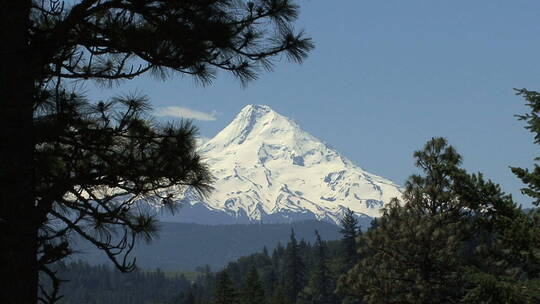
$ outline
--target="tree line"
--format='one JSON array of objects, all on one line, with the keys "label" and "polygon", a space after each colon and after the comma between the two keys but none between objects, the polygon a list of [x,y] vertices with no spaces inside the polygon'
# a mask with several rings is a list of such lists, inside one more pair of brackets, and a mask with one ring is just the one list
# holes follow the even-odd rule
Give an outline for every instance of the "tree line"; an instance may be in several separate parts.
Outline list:
[{"label": "tree line", "polygon": [[[230,263],[221,271],[213,273],[208,266],[198,267],[196,277],[189,280],[182,274],[168,274],[158,269],[154,271],[144,271],[137,269],[131,273],[124,274],[107,266],[92,266],[82,261],[66,264],[60,263],[54,268],[65,281],[60,290],[64,296],[61,303],[212,303],[294,303],[298,301],[302,303],[310,303],[311,299],[327,300],[336,303],[340,299],[334,292],[338,277],[349,267],[351,261],[356,259],[355,242],[360,231],[354,214],[350,210],[344,217],[342,231],[343,239],[335,241],[323,241],[316,230],[316,241],[312,244],[303,239],[298,241],[293,229],[288,243],[283,246],[280,242],[270,254],[265,246],[261,252],[250,255]],[[347,248],[348,242],[352,242],[354,246]]]},{"label": "tree line", "polygon": [[154,271],[144,271],[137,269],[127,274],[121,272],[114,268],[103,265],[93,266],[81,261],[65,264],[62,263],[55,265],[54,269],[60,273],[65,283],[61,285],[60,290],[63,296],[59,302],[67,304],[84,303],[108,303],[127,304],[150,303],[172,303],[179,293],[190,288],[191,283],[183,274],[175,275],[170,275],[158,269]]}]

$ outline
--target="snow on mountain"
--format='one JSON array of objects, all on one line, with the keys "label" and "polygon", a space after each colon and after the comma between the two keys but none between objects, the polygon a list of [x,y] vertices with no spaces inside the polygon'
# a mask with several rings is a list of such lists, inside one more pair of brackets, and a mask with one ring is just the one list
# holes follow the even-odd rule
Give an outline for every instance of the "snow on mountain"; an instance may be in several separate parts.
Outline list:
[{"label": "snow on mountain", "polygon": [[380,208],[392,198],[400,195],[400,188],[389,180],[367,172],[357,166],[324,143],[301,129],[294,121],[277,113],[266,105],[247,105],[229,125],[200,148],[200,152],[205,159],[216,179],[214,186],[215,190],[207,198],[201,199],[188,190],[182,201],[199,210],[207,210],[215,214],[226,215],[239,221],[281,222],[313,218],[338,223],[347,207],[351,209],[359,216],[375,217],[380,215]]}]

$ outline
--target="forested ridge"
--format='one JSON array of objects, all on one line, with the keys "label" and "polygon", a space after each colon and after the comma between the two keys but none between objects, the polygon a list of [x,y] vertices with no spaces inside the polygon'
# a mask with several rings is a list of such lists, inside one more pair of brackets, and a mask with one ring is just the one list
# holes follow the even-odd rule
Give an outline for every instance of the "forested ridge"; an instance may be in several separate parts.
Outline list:
[{"label": "forested ridge", "polygon": [[84,262],[80,261],[67,264],[56,265],[55,269],[61,273],[62,279],[67,280],[61,287],[61,291],[64,296],[60,302],[63,303],[116,303],[120,304],[143,303],[174,303],[173,300],[178,296],[181,291],[189,289],[192,283],[183,276],[169,276],[160,270],[149,272],[144,272],[137,269],[128,274],[123,273],[109,266],[102,265],[92,266]]},{"label": "forested ridge", "polygon": [[[314,231],[315,243],[308,242],[303,239],[297,240],[293,229],[287,244],[280,244],[270,252],[264,247],[262,251],[239,259],[216,272],[212,272],[209,266],[197,267],[197,272],[165,271],[161,270],[145,271],[138,269],[131,273],[124,274],[108,266],[101,265],[93,266],[81,261],[57,265],[56,269],[61,277],[67,281],[62,285],[60,293],[66,295],[61,303],[211,303],[291,303],[290,297],[298,298],[299,303],[310,303],[322,283],[327,292],[329,303],[338,303],[344,296],[337,296],[334,292],[338,277],[346,271],[351,260],[346,244],[349,237],[358,233],[357,223],[350,212],[348,227],[342,230],[345,238],[334,241],[322,241],[318,232]],[[287,282],[298,282],[295,287]]]},{"label": "forested ridge", "polygon": [[[360,248],[365,240],[365,234],[374,233],[381,221],[374,221],[372,227],[364,233],[357,229],[355,219],[349,214],[342,222],[342,239],[333,241],[323,241],[314,230],[315,243],[297,240],[293,230],[287,244],[280,244],[270,252],[264,247],[262,251],[241,258],[214,272],[209,266],[197,267],[195,272],[153,270],[145,271],[138,269],[131,273],[124,274],[108,266],[92,266],[82,261],[57,265],[60,276],[68,281],[62,286],[61,293],[65,295],[60,303],[94,303],[98,304],[121,303],[205,304],[218,303],[266,303],[270,304],[299,303],[396,303],[391,300],[363,301],[361,295],[346,281],[360,270],[354,268],[356,263],[362,263],[362,254],[367,248]],[[529,288],[530,301],[519,297],[512,301],[503,298],[504,294],[509,295],[507,288],[513,283],[507,282],[500,286],[495,282],[500,279],[489,278],[477,273],[468,284],[469,292],[467,297],[482,296],[484,300],[477,298],[466,303],[533,303],[540,298],[540,289],[536,286],[538,279]],[[527,209],[521,214],[532,219],[538,211],[534,209]],[[466,247],[473,248],[481,245],[476,241],[470,241]],[[484,290],[478,290],[480,282],[486,285]],[[414,298],[404,303],[416,303]],[[296,281],[300,284],[296,286],[290,283]],[[449,283],[452,288],[460,288]]]},{"label": "forested ridge", "polygon": [[[311,220],[307,221],[295,222],[288,224],[266,224],[206,225],[183,223],[170,223],[160,222],[160,228],[159,237],[148,243],[141,243],[134,247],[131,255],[137,258],[137,266],[141,269],[149,270],[160,268],[165,271],[181,269],[187,271],[191,271],[200,266],[208,264],[212,269],[221,269],[230,262],[242,257],[259,251],[265,246],[271,251],[277,246],[278,242],[287,243],[291,229],[294,229],[298,238],[313,242],[315,238],[313,231],[318,229],[323,239],[335,240],[340,238],[339,227],[333,224]],[[80,253],[76,258],[87,262],[92,265],[103,264],[109,264],[107,256],[87,242],[78,241],[74,247]]]}]

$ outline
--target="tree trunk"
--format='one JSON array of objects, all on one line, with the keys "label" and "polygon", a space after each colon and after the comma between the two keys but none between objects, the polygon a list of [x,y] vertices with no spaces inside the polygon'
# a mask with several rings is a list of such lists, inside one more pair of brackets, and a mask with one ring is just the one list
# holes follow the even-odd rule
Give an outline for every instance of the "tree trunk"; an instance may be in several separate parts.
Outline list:
[{"label": "tree trunk", "polygon": [[30,0],[1,0],[0,26],[2,33],[0,48],[1,59],[0,82],[0,247],[0,303],[36,303],[38,284],[37,249],[37,235],[39,223],[34,202],[33,129],[32,95],[34,83],[34,74],[29,42],[29,24]]}]

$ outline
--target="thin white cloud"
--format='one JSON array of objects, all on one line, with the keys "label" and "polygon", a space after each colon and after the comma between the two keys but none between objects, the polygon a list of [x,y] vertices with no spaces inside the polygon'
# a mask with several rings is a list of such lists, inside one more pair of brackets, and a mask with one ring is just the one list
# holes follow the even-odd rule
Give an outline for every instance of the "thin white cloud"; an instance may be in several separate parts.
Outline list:
[{"label": "thin white cloud", "polygon": [[217,119],[217,112],[208,113],[187,108],[183,107],[175,106],[169,106],[167,107],[161,107],[154,110],[154,115],[160,117],[172,117],[189,119],[205,121],[213,121]]}]

